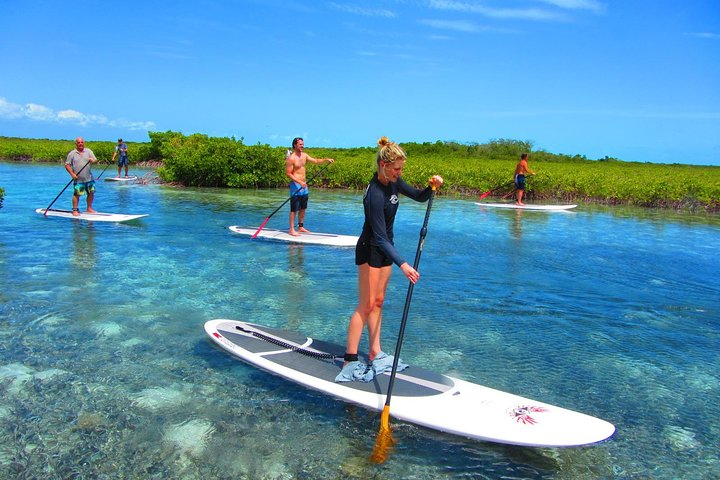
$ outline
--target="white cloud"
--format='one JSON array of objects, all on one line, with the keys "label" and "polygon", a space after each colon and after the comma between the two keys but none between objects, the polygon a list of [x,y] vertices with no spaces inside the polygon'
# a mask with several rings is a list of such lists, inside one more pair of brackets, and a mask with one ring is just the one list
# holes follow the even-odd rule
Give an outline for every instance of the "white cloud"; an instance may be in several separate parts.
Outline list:
[{"label": "white cloud", "polygon": [[708,32],[691,32],[693,33],[688,33],[687,35],[700,38],[713,39],[720,39],[720,34]]},{"label": "white cloud", "polygon": [[54,114],[52,110],[45,106],[31,103],[28,103],[22,108],[23,115],[34,120],[44,121],[53,120]]},{"label": "white cloud", "polygon": [[[490,32],[508,34],[518,33],[516,30],[492,27],[480,26],[472,22],[463,20],[449,20],[427,19],[422,19],[418,22],[432,28],[468,33],[485,32]],[[436,39],[446,39],[449,37],[436,37]]]},{"label": "white cloud", "polygon": [[478,4],[452,0],[429,0],[428,4],[432,9],[441,10],[465,12],[479,14],[490,18],[499,19],[549,20],[567,20],[568,18],[565,14],[536,8],[493,8]]},{"label": "white cloud", "polygon": [[353,5],[334,3],[336,2],[330,2],[328,5],[338,10],[348,13],[365,16],[382,17],[386,17],[391,18],[396,16],[394,12],[384,9],[373,9],[360,7]]},{"label": "white cloud", "polygon": [[479,28],[472,22],[460,20],[442,20],[424,19],[419,21],[422,24],[439,29],[473,33],[479,31]]},{"label": "white cloud", "polygon": [[70,121],[74,120],[82,124],[84,120],[84,115],[80,112],[73,110],[64,110],[57,113],[58,120],[70,120]]},{"label": "white cloud", "polygon": [[562,8],[572,10],[588,10],[599,14],[605,10],[605,5],[595,0],[539,0],[545,3],[553,5]]},{"label": "white cloud", "polygon": [[4,97],[0,97],[0,118],[13,119],[19,118],[23,117],[23,111],[20,105],[8,102]]},{"label": "white cloud", "polygon": [[29,103],[22,105],[10,102],[0,96],[0,119],[8,119],[12,120],[26,118],[34,121],[64,123],[71,123],[84,126],[91,125],[97,125],[134,130],[147,131],[155,129],[155,123],[151,121],[130,121],[122,119],[111,120],[103,115],[93,114],[86,114],[73,109],[67,109],[55,112],[54,110],[46,106],[33,103]]}]

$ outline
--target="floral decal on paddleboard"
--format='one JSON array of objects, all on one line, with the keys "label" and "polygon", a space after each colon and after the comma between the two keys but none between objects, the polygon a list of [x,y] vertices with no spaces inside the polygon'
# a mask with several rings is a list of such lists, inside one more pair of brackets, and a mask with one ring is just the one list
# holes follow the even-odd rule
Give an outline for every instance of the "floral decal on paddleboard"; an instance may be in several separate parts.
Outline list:
[{"label": "floral decal on paddleboard", "polygon": [[515,419],[517,423],[522,423],[526,425],[533,425],[539,422],[530,414],[535,413],[540,413],[549,411],[546,407],[532,406],[518,406],[508,411],[509,415]]}]

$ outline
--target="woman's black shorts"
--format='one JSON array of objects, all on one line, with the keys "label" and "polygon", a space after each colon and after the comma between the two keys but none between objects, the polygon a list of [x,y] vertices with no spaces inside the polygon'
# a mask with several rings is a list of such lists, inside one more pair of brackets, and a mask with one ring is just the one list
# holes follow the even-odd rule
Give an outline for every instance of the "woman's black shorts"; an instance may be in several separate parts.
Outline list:
[{"label": "woman's black shorts", "polygon": [[366,263],[375,268],[387,267],[393,264],[392,260],[380,247],[371,245],[370,241],[368,240],[359,239],[355,251],[355,265],[362,265]]}]

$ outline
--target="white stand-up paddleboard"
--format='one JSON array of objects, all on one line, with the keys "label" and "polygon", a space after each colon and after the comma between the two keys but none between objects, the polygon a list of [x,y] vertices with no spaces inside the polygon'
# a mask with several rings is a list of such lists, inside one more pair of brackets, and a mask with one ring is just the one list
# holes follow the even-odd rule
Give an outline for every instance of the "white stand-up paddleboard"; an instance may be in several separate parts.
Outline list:
[{"label": "white stand-up paddleboard", "polygon": [[518,205],[515,203],[489,203],[473,202],[477,205],[487,207],[513,209],[532,210],[555,211],[569,210],[578,206],[575,204],[564,205],[546,204],[545,205],[539,204],[532,204]]},{"label": "white stand-up paddleboard", "polygon": [[[127,214],[105,213],[98,212],[94,213],[80,212],[80,215],[73,215],[73,212],[69,210],[61,210],[51,209],[47,211],[47,216],[86,220],[91,221],[114,222],[125,222],[149,216],[149,214]],[[35,212],[45,216],[46,208],[39,208],[35,210]]]},{"label": "white stand-up paddleboard", "polygon": [[120,182],[124,182],[137,180],[138,176],[119,177],[115,177],[109,176],[104,179],[105,181]]},{"label": "white stand-up paddleboard", "polygon": [[[260,238],[288,242],[293,243],[322,245],[342,247],[352,247],[356,246],[358,240],[358,236],[353,236],[322,233],[303,233],[298,236],[293,236],[284,230],[280,230],[263,228],[256,238]],[[248,227],[230,226],[229,229],[233,232],[241,235],[252,236],[257,231],[257,227]]]},{"label": "white stand-up paddleboard", "polygon": [[[592,444],[608,439],[615,431],[615,427],[606,421],[584,414],[436,373],[412,365],[396,375],[393,389],[391,415],[401,420],[438,430],[474,439],[515,445],[539,447],[566,447]],[[218,319],[205,322],[205,331],[214,342],[225,350],[254,366],[301,385],[374,410],[383,411],[390,377],[389,372],[376,377],[370,382],[347,382],[337,383],[333,380],[341,370],[345,347],[321,341],[292,332],[234,320]]]}]

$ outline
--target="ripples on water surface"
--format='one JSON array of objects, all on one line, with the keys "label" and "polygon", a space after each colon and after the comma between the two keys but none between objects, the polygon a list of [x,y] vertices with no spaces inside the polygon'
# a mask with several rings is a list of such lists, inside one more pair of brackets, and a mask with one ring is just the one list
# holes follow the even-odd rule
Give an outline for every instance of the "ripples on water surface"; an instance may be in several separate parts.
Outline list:
[{"label": "ripples on water surface", "polygon": [[[403,360],[465,379],[601,417],[618,426],[614,438],[597,446],[569,449],[531,449],[472,441],[393,421],[398,446],[387,463],[378,467],[367,460],[378,428],[378,415],[304,389],[240,363],[207,341],[202,324],[213,317],[246,319],[343,343],[348,317],[355,305],[356,276],[352,250],[255,241],[231,235],[228,225],[256,226],[286,198],[285,190],[259,191],[204,190],[98,183],[96,210],[151,214],[139,223],[99,224],[40,217],[33,209],[47,206],[68,180],[61,166],[0,164],[0,184],[7,194],[0,216],[0,478],[514,478],[518,479],[637,478],[720,478],[717,406],[720,402],[718,347],[720,222],[717,217],[581,205],[574,213],[491,211],[475,206],[472,199],[437,198],[433,209],[403,348]],[[313,230],[358,235],[362,216],[360,192],[324,192],[313,189],[306,224]],[[409,260],[414,255],[425,207],[404,199],[396,226],[396,243]],[[392,351],[407,287],[397,268],[389,288],[383,336],[385,349]],[[287,208],[272,217],[268,227],[286,228]],[[56,206],[69,207],[67,191]]]}]

